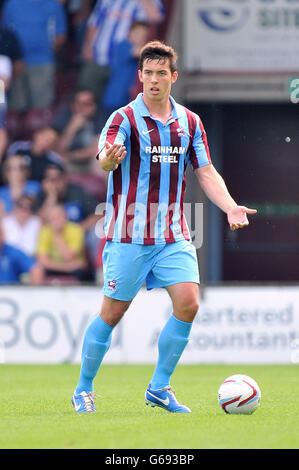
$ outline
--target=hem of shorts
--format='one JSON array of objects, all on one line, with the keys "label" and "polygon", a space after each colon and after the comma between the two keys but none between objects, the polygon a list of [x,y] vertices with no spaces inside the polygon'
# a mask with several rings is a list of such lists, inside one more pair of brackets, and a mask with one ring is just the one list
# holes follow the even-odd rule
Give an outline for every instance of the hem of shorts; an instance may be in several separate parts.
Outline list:
[{"label": "hem of shorts", "polygon": [[103,293],[105,296],[110,298],[113,299],[121,301],[131,301],[135,298],[133,297],[127,298],[123,298],[123,296],[115,295],[113,293],[109,293],[104,290],[106,289],[103,289]]},{"label": "hem of shorts", "polygon": [[153,289],[160,288],[164,288],[177,284],[185,283],[189,283],[191,282],[200,285],[200,280],[196,280],[192,279],[193,280],[186,280],[178,281],[168,282],[165,284],[157,286],[146,286],[146,289],[149,291]]}]

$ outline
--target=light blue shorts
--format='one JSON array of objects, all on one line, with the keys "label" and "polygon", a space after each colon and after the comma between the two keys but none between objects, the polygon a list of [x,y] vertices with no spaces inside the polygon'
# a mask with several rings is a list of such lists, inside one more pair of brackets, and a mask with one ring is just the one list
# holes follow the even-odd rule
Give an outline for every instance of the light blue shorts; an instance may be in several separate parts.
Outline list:
[{"label": "light blue shorts", "polygon": [[155,288],[160,288],[183,282],[190,282],[199,283],[199,276],[198,263],[195,249],[191,242],[186,240],[163,245],[150,245],[132,244],[107,241],[103,253],[103,266],[104,282],[103,291],[104,295],[115,299],[128,301],[133,299],[145,282],[148,290]]}]

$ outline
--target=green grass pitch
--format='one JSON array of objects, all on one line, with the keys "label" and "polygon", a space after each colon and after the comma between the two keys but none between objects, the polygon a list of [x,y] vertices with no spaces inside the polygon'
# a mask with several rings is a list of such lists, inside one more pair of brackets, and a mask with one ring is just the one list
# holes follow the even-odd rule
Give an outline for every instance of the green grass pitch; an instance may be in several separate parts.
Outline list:
[{"label": "green grass pitch", "polygon": [[[0,369],[0,428],[0,449],[293,449],[299,447],[299,420],[298,365],[280,366],[179,365],[173,376],[172,384],[180,401],[193,409],[191,414],[172,414],[156,407],[145,406],[144,392],[153,371],[153,366],[121,365],[103,365],[95,381],[95,391],[102,396],[96,400],[97,414],[76,414],[71,405],[71,395],[78,379],[79,365],[17,365],[1,364]],[[242,373],[252,376],[260,386],[262,394],[261,406],[252,415],[226,415],[217,403],[217,390],[223,379],[235,373]]]}]

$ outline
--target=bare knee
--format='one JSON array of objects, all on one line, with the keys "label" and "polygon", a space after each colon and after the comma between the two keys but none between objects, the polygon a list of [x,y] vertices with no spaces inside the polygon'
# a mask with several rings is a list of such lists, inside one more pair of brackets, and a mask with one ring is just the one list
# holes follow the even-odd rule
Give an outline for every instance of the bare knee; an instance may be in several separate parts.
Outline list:
[{"label": "bare knee", "polygon": [[101,318],[107,323],[111,326],[116,326],[123,316],[126,311],[129,307],[132,301],[122,301],[104,296],[102,307],[100,313]]},{"label": "bare knee", "polygon": [[179,319],[183,321],[189,322],[193,321],[198,311],[199,307],[199,300],[197,296],[185,296],[187,297],[182,297],[178,303],[177,301],[174,305],[174,315]]}]

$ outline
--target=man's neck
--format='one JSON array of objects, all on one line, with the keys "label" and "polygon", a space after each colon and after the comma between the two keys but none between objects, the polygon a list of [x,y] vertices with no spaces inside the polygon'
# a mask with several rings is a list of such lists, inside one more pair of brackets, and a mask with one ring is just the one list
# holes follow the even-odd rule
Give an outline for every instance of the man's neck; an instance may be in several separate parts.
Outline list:
[{"label": "man's neck", "polygon": [[144,102],[152,117],[161,121],[165,124],[166,124],[172,111],[172,104],[169,98],[169,96],[166,100],[162,101],[155,102],[155,101],[148,100],[144,94],[142,98]]}]

